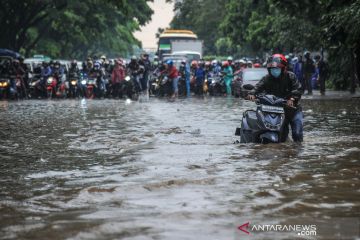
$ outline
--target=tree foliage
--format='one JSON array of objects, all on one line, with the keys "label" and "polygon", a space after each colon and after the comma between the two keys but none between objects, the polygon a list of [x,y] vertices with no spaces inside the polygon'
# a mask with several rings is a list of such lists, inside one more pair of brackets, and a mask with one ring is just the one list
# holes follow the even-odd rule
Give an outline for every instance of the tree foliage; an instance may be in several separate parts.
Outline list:
[{"label": "tree foliage", "polygon": [[107,1],[93,0],[74,1],[66,0],[26,0],[20,1],[4,0],[0,2],[0,22],[1,30],[0,43],[1,47],[9,48],[17,51],[21,51],[27,55],[32,53],[39,52],[55,57],[68,57],[73,58],[78,57],[82,58],[94,53],[124,54],[132,49],[133,44],[141,44],[133,37],[133,32],[139,29],[139,25],[144,25],[151,19],[152,11],[147,4],[147,0],[130,1],[118,0],[111,0]]}]

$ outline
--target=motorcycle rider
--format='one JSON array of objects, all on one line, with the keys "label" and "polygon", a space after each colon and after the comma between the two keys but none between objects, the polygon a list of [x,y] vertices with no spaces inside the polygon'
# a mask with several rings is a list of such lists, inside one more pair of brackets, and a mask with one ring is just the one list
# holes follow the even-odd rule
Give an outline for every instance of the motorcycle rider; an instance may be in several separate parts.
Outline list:
[{"label": "motorcycle rider", "polygon": [[28,91],[29,87],[29,77],[30,69],[29,69],[27,64],[24,63],[25,58],[21,56],[19,58],[18,57],[20,66],[24,71],[23,82],[24,80],[25,87]]},{"label": "motorcycle rider", "polygon": [[256,99],[255,95],[263,93],[273,95],[277,97],[286,99],[287,101],[285,109],[285,120],[283,132],[283,136],[281,136],[281,141],[286,141],[289,131],[289,123],[292,131],[292,137],[295,142],[303,142],[303,114],[299,101],[301,97],[301,85],[296,76],[293,72],[288,72],[286,68],[287,64],[286,58],[281,54],[274,54],[268,61],[267,67],[268,71],[268,75],[264,77],[257,83],[255,87],[247,97],[247,99],[253,101]]},{"label": "motorcycle rider", "polygon": [[149,55],[148,53],[144,53],[139,61],[139,65],[144,69],[143,72],[143,76],[140,78],[141,88],[144,94],[148,93],[147,92],[148,87],[149,73],[151,69],[151,63],[149,59]]},{"label": "motorcycle rider", "polygon": [[190,89],[190,66],[187,62],[186,60],[182,60],[181,63],[179,71],[181,75],[185,80],[186,88],[186,96],[189,97],[191,96]]},{"label": "motorcycle rider", "polygon": [[206,75],[205,71],[203,67],[203,63],[201,61],[200,63],[195,65],[194,78],[195,76],[195,94],[200,95],[204,94],[203,93],[203,86],[205,79],[205,75]]},{"label": "motorcycle rider", "polygon": [[123,65],[123,61],[120,59],[116,60],[115,61],[115,66],[112,72],[111,78],[112,82],[112,94],[113,98],[119,97],[122,98],[123,93],[121,90],[123,82],[124,84],[125,76],[125,69]]},{"label": "motorcycle rider", "polygon": [[69,79],[73,77],[75,78],[79,77],[80,73],[80,71],[78,67],[77,61],[75,59],[73,60],[72,61],[69,69],[68,76]]},{"label": "motorcycle rider", "polygon": [[[26,96],[26,92],[25,85],[23,81],[23,77],[25,73],[25,72],[20,65],[20,63],[18,59],[14,59],[12,60],[12,64],[10,67],[8,72],[10,77],[10,85],[13,91],[16,92],[17,88],[16,83],[16,79],[19,79],[20,81],[21,86],[21,90],[24,95],[22,96]],[[17,94],[20,94],[18,91]]]},{"label": "motorcycle rider", "polygon": [[172,80],[173,93],[171,97],[172,98],[174,99],[175,98],[178,96],[178,85],[179,75],[178,71],[174,65],[172,60],[167,60],[166,63],[166,69],[167,77],[168,77],[171,82]]},{"label": "motorcycle rider", "polygon": [[98,61],[97,60],[94,64],[94,66],[90,71],[90,76],[96,78],[96,86],[97,96],[102,96],[102,91],[105,90],[105,87],[103,79],[104,77],[104,72],[102,68],[101,67],[101,63]]},{"label": "motorcycle rider", "polygon": [[221,72],[221,67],[216,59],[215,59],[211,62],[212,66],[212,71],[213,75],[217,75],[216,76],[220,74]]},{"label": "motorcycle rider", "polygon": [[48,62],[44,61],[42,63],[41,80],[41,84],[44,86],[45,86],[47,78],[51,76],[52,74],[52,70]]},{"label": "motorcycle rider", "polygon": [[134,81],[134,82],[140,90],[141,92],[141,85],[139,77],[140,73],[141,75],[142,70],[137,60],[137,58],[134,54],[134,56],[132,56],[130,61],[127,67],[127,73],[128,71]]},{"label": "motorcycle rider", "polygon": [[226,94],[227,96],[231,96],[232,91],[231,90],[231,85],[233,78],[233,70],[228,61],[224,61],[223,64],[223,68],[224,80],[226,87]]},{"label": "motorcycle rider", "polygon": [[233,64],[233,57],[232,56],[228,56],[227,61],[229,65],[232,69],[232,73],[233,71],[234,73],[235,67]]}]

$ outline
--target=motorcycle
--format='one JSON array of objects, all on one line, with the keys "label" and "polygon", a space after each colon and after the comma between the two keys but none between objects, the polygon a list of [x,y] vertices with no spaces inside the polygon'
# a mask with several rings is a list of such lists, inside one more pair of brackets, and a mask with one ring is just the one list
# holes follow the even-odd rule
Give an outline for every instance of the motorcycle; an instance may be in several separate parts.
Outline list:
[{"label": "motorcycle", "polygon": [[1,78],[0,81],[0,99],[8,99],[10,96],[10,80],[5,78]]},{"label": "motorcycle", "polygon": [[42,84],[41,83],[41,76],[38,74],[32,77],[29,83],[29,98],[36,99],[45,95],[45,92]]},{"label": "motorcycle", "polygon": [[[285,113],[284,108],[286,105],[286,100],[282,98],[275,97],[274,95],[257,95],[256,98],[257,98],[256,102],[257,106],[256,111],[252,110],[248,110],[243,113],[241,124],[241,128],[237,128],[235,134],[236,136],[240,136],[240,143],[278,143],[282,141],[283,129],[284,129]],[[245,85],[244,88],[248,90],[253,90],[253,85]]]},{"label": "motorcycle", "polygon": [[51,99],[52,98],[56,96],[57,80],[55,77],[51,76],[47,78],[46,83],[46,94],[47,98]]},{"label": "motorcycle", "polygon": [[70,98],[74,98],[83,97],[85,96],[86,84],[86,80],[82,74],[79,75],[81,76],[76,75],[72,76],[67,84],[69,85],[68,87],[68,91],[67,96]]},{"label": "motorcycle", "polygon": [[208,79],[209,84],[210,82],[208,91],[211,97],[212,96],[219,96],[224,94],[225,92],[225,84],[223,78],[220,77],[222,76],[215,75],[211,75]]},{"label": "motorcycle", "polygon": [[96,78],[88,78],[86,81],[86,90],[85,94],[86,98],[93,99],[95,96],[96,80]]},{"label": "motorcycle", "polygon": [[186,80],[185,76],[181,76],[179,79],[178,84],[178,93],[179,97],[185,97],[187,95],[186,84]]}]

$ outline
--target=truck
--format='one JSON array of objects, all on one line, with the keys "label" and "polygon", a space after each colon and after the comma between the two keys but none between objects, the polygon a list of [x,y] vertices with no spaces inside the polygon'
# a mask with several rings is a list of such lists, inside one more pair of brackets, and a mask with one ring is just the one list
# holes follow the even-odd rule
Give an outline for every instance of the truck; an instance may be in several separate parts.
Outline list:
[{"label": "truck", "polygon": [[189,61],[195,60],[199,61],[202,57],[203,51],[203,41],[201,40],[190,39],[188,40],[172,40],[171,43],[171,55],[174,56],[185,56],[187,57]]}]

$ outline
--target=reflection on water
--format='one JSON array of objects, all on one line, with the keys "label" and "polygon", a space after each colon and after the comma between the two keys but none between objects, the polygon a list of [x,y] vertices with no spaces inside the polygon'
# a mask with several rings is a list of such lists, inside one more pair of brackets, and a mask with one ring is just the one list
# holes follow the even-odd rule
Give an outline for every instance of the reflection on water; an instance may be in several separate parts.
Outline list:
[{"label": "reflection on water", "polygon": [[[239,100],[215,98],[201,99],[170,101],[152,99],[144,103],[106,100],[0,102],[0,237],[4,239],[231,239],[243,239],[236,227],[246,221],[264,223],[288,222],[294,216],[313,219],[358,218],[360,214],[360,158],[360,115],[359,102],[355,100],[338,101],[305,101],[305,142],[300,145],[290,142],[276,145],[232,144],[235,140],[234,131],[245,109],[252,107],[252,103]],[[269,239],[291,238],[293,233],[283,233]],[[264,235],[254,235],[251,239],[264,239]]]}]

